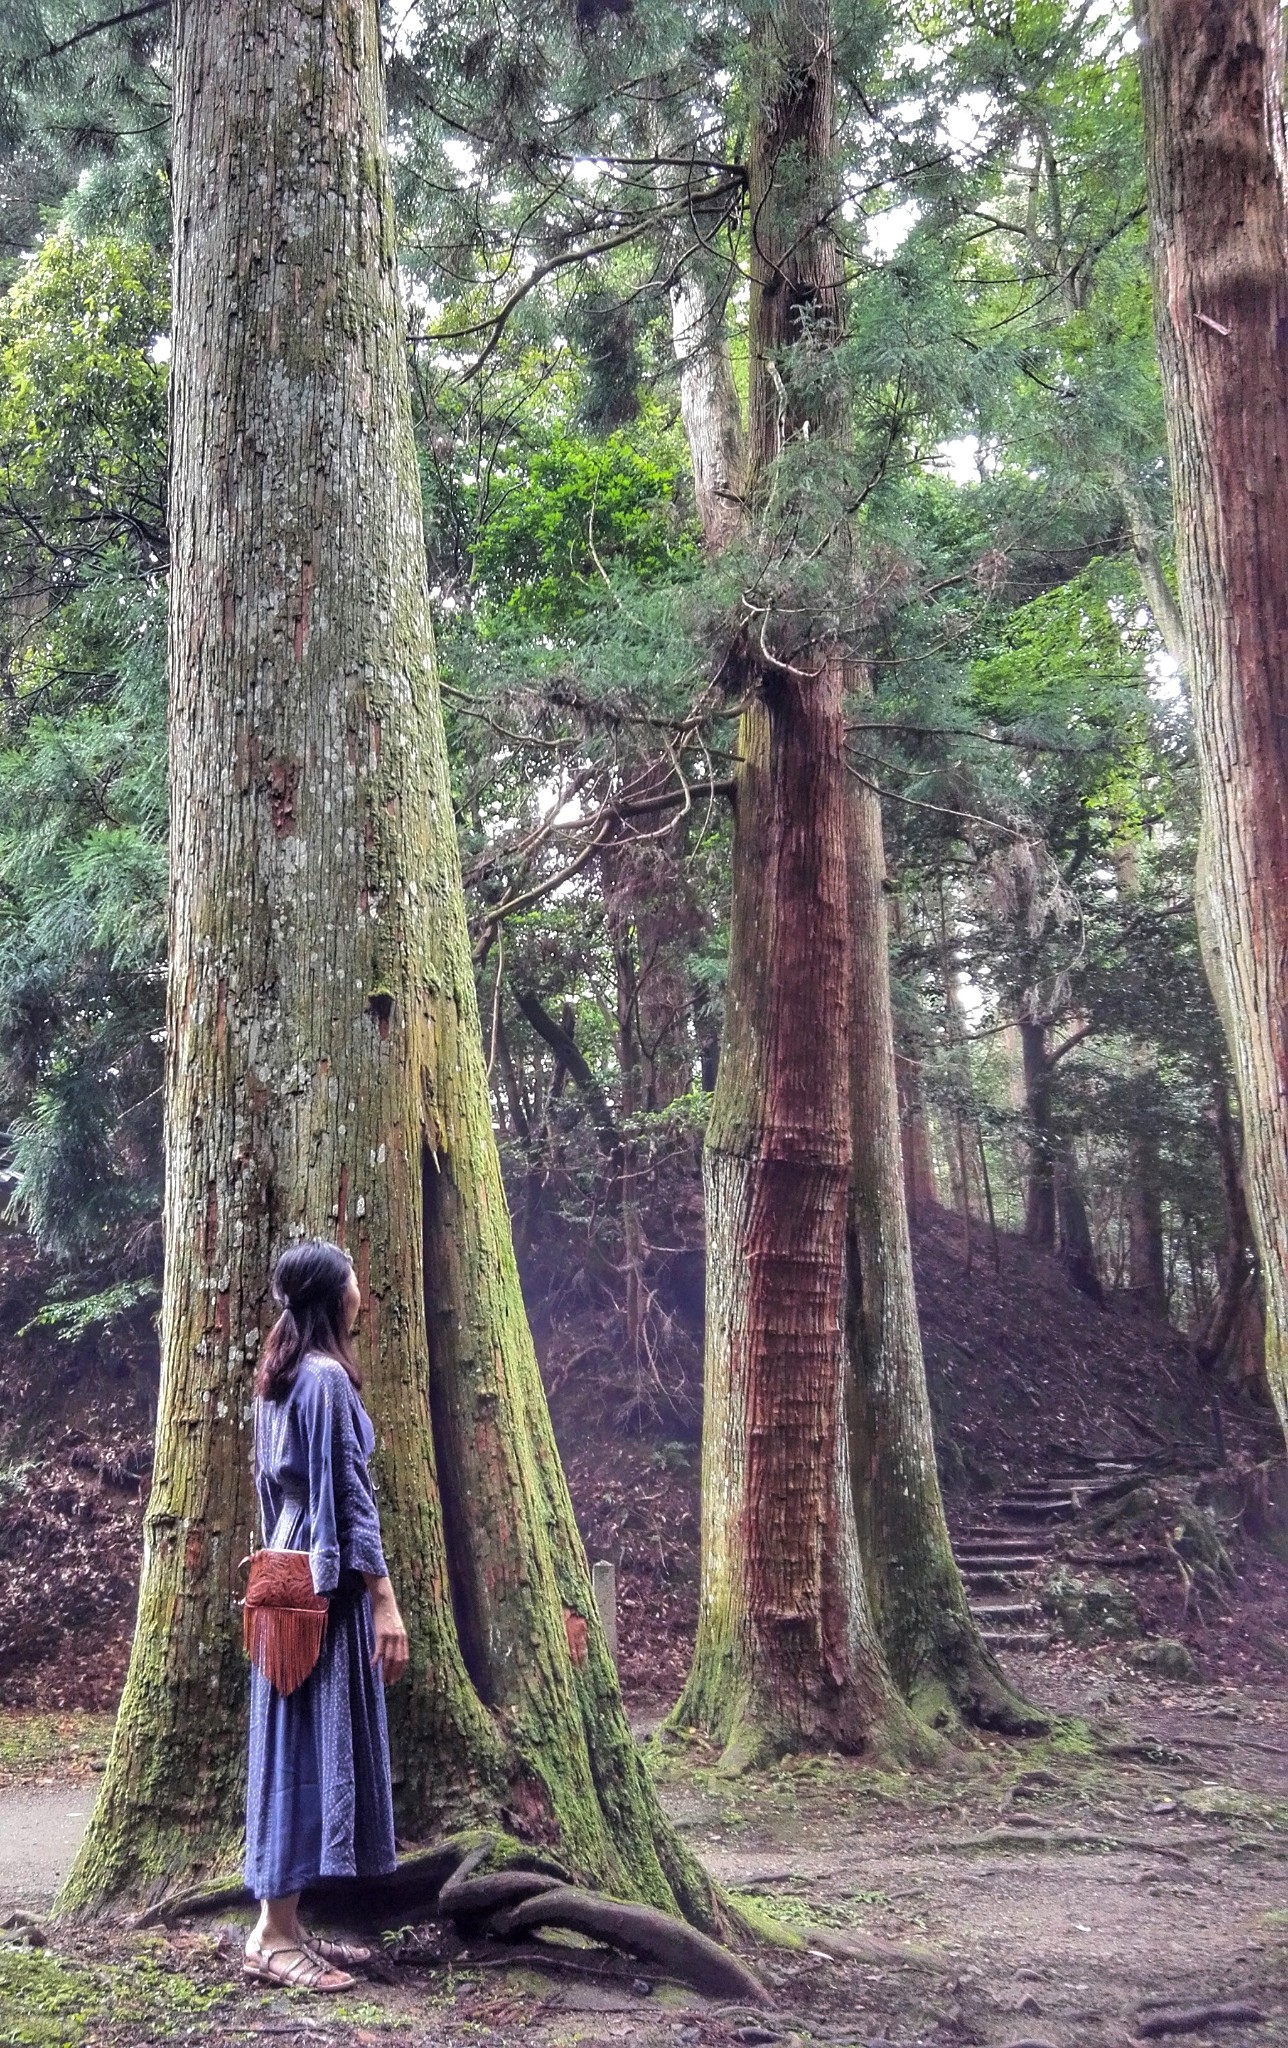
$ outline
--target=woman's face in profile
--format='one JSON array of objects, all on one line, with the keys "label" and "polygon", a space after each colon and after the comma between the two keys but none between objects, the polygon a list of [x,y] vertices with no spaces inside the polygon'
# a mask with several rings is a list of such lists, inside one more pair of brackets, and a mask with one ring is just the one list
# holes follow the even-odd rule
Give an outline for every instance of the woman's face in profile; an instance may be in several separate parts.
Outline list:
[{"label": "woman's face in profile", "polygon": [[362,1299],[355,1271],[351,1263],[348,1277],[342,1297],[342,1304],[345,1320],[345,1327],[351,1335],[355,1331]]}]

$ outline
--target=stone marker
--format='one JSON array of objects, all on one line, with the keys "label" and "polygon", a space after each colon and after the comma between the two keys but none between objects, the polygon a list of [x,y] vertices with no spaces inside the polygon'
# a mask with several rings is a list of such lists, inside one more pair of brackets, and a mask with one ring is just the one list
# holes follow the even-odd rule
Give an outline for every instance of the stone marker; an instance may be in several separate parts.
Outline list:
[{"label": "stone marker", "polygon": [[618,1653],[616,1574],[614,1563],[607,1561],[597,1561],[592,1566],[592,1583],[599,1616],[611,1657],[616,1664]]}]

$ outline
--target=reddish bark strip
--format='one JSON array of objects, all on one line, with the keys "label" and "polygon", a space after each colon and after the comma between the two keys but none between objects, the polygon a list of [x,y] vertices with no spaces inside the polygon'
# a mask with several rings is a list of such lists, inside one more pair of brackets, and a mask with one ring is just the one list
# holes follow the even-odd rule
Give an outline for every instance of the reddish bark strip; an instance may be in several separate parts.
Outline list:
[{"label": "reddish bark strip", "polygon": [[1169,435],[1179,574],[1202,805],[1198,911],[1205,961],[1224,1023],[1238,1085],[1246,1139],[1245,1178],[1265,1289],[1267,1372],[1282,1419],[1288,1428],[1288,699],[1288,517],[1288,194],[1283,112],[1284,40],[1277,0],[1138,0],[1157,330]]},{"label": "reddish bark strip", "polygon": [[[725,1029],[707,1144],[708,1308],[704,1442],[702,1587],[695,1658],[676,1721],[701,1725],[724,1744],[727,1764],[801,1746],[860,1748],[904,1719],[874,1636],[858,1554],[844,1417],[845,1230],[851,1165],[848,1054],[850,963],[843,661],[832,630],[788,597],[779,608],[772,587],[791,567],[796,518],[778,466],[786,448],[809,433],[811,451],[841,426],[838,404],[819,398],[818,358],[840,335],[841,270],[832,221],[833,36],[828,0],[788,0],[755,12],[749,194],[751,269],[749,426],[744,539],[758,520],[775,524],[781,550],[763,598],[753,592],[732,666],[748,703],[741,722],[736,782],[729,976]],[[709,546],[718,549],[732,539],[728,481],[743,465],[727,411],[732,387],[716,363],[702,380],[682,347],[682,385]],[[681,341],[701,322],[697,303],[676,309]],[[799,374],[803,356],[813,358],[807,398]]]}]

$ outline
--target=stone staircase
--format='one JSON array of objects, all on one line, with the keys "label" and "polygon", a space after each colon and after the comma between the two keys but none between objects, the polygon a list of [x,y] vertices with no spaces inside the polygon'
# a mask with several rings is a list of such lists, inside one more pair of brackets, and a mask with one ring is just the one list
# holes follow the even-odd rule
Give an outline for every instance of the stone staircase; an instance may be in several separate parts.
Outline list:
[{"label": "stone staircase", "polygon": [[[1040,1582],[1055,1562],[1064,1526],[1075,1522],[1087,1511],[1131,1490],[1153,1471],[1152,1461],[1131,1462],[1088,1457],[1082,1470],[1056,1472],[987,1502],[987,1511],[954,1532],[954,1551],[984,1643],[995,1651],[1039,1650],[1049,1646],[1053,1630],[1038,1600]],[[1121,1560],[1085,1553],[1069,1561],[1110,1566]]]}]

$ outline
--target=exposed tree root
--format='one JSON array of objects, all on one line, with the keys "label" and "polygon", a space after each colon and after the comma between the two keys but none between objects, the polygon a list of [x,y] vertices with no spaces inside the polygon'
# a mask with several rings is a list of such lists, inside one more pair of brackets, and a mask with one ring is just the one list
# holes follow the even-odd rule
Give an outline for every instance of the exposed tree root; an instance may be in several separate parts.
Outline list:
[{"label": "exposed tree root", "polygon": [[1146,2039],[1160,2038],[1168,2035],[1197,2032],[1217,2024],[1264,2024],[1268,2016],[1256,2006],[1242,2001],[1200,2006],[1190,2009],[1152,2012],[1134,2022],[1137,2038]]},{"label": "exposed tree root", "polygon": [[[1115,1835],[1103,1831],[1073,1827],[1005,1826],[992,1828],[975,1835],[938,1840],[924,1846],[931,1852],[967,1852],[979,1849],[996,1849],[1038,1852],[1083,1847],[1108,1851],[1137,1852],[1168,1861],[1187,1863],[1190,1859],[1187,1851],[1151,1838]],[[1205,1837],[1209,1845],[1217,1838]]]},{"label": "exposed tree root", "polygon": [[771,2000],[750,1969],[730,1952],[685,1923],[651,1908],[626,1904],[572,1887],[560,1887],[496,1914],[489,1923],[489,1931],[505,1939],[544,1926],[564,1927],[619,1948],[710,1995],[739,1995],[764,2006]]},{"label": "exposed tree root", "polygon": [[490,1852],[492,1844],[487,1839],[468,1854],[439,1890],[435,1909],[438,1917],[450,1917],[458,1923],[479,1921],[504,1909],[516,1906],[542,1893],[566,1888],[567,1878],[529,1869],[509,1868],[475,1879],[471,1874]]},{"label": "exposed tree root", "polygon": [[951,1675],[950,1688],[954,1703],[965,1720],[975,1727],[1012,1736],[1040,1736],[1051,1732],[1052,1716],[1013,1690],[987,1650],[971,1656]]},{"label": "exposed tree root", "polygon": [[[402,1860],[393,1874],[375,1879],[326,1880],[306,1890],[302,1902],[306,1917],[371,1932],[396,1928],[418,1918],[450,1919],[467,1937],[518,1940],[545,1926],[569,1929],[621,1951],[708,1995],[739,1998],[764,2008],[771,2000],[747,1964],[683,1921],[651,1908],[623,1902],[576,1886],[567,1870],[516,1842],[490,1836],[447,1839]],[[133,1924],[147,1926],[251,1908],[255,1902],[243,1886],[177,1893],[154,1904]],[[475,1877],[480,1865],[496,1856],[507,1866]]]}]

